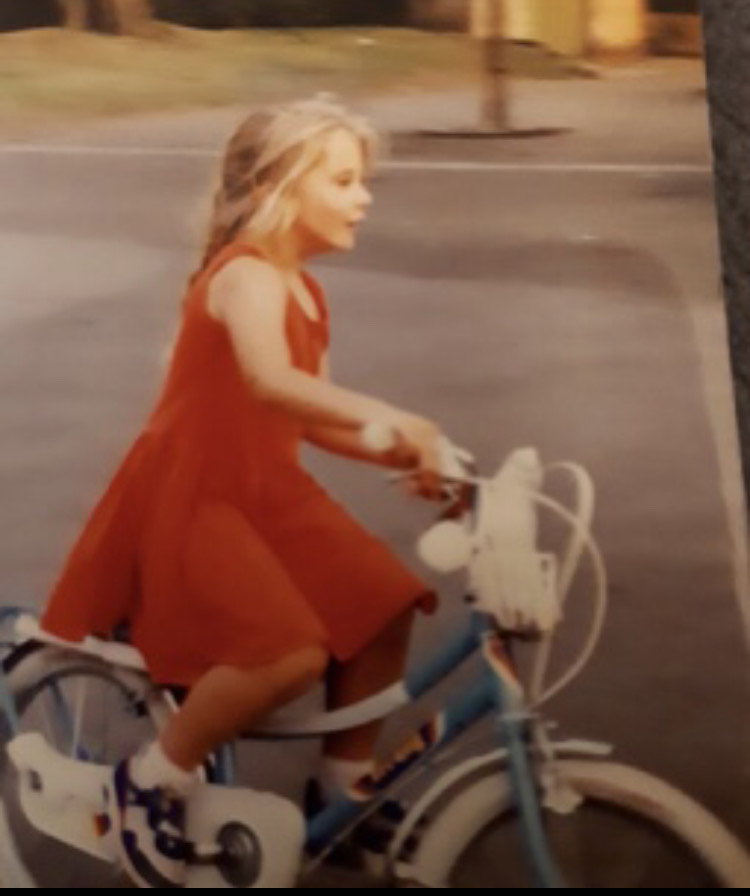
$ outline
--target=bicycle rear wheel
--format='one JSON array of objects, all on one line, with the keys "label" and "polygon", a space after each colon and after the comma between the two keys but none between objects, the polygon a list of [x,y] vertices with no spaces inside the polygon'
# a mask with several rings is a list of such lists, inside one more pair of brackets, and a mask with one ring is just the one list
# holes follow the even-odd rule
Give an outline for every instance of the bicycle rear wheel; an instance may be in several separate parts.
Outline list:
[{"label": "bicycle rear wheel", "polygon": [[[4,661],[5,680],[19,719],[19,733],[38,731],[59,753],[86,761],[110,765],[131,754],[144,742],[154,737],[156,726],[145,697],[149,686],[145,678],[57,648],[28,643],[10,654]],[[79,888],[129,888],[133,887],[115,866],[87,855],[41,833],[27,821],[19,801],[17,775],[4,747],[12,733],[5,723],[0,761],[0,794],[5,812],[4,838],[0,845],[0,863],[7,874],[28,875],[28,881],[14,884],[26,887]]]},{"label": "bicycle rear wheel", "polygon": [[[592,888],[742,888],[750,887],[750,858],[740,843],[714,816],[682,792],[643,772],[613,763],[565,760],[559,762],[559,773],[580,800],[579,806],[567,815],[544,809],[544,821],[550,848],[567,887]],[[536,887],[522,843],[507,776],[500,768],[471,784],[450,801],[424,835],[413,861],[416,886],[451,888]]]}]

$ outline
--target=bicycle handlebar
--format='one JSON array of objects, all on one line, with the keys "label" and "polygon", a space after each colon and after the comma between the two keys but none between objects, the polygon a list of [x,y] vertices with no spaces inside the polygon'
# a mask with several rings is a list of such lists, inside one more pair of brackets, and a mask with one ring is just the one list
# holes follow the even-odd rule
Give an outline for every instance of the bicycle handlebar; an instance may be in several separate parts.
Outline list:
[{"label": "bicycle handlebar", "polygon": [[[446,485],[469,487],[471,498],[460,502],[469,515],[459,517],[463,522],[445,518],[423,534],[417,549],[424,563],[443,574],[464,566],[468,569],[471,586],[481,608],[491,613],[505,631],[533,627],[542,638],[542,649],[537,658],[531,684],[531,700],[538,706],[575,678],[589,659],[600,636],[606,605],[606,572],[599,550],[589,531],[593,506],[593,486],[587,473],[576,464],[557,464],[544,468],[534,448],[516,449],[491,479],[476,475],[472,455],[441,435],[440,442],[441,473]],[[595,577],[595,611],[588,638],[578,657],[553,685],[545,682],[549,661],[550,639],[562,616],[563,606],[577,567],[584,552],[592,560]],[[573,532],[561,569],[557,569],[557,556],[539,551],[537,544],[537,512],[540,505],[554,512],[570,526]],[[541,492],[544,473],[559,466],[573,474],[580,503],[573,513]],[[395,429],[374,422],[362,428],[362,442],[372,450],[385,452],[396,445],[398,437]],[[416,470],[388,478],[402,478],[416,474]]]},{"label": "bicycle handlebar", "polygon": [[[438,450],[440,458],[440,474],[443,479],[452,481],[467,482],[472,481],[470,472],[474,459],[470,452],[452,443],[446,436],[442,435],[438,441]],[[364,426],[361,431],[361,438],[364,445],[369,449],[376,452],[384,453],[397,445],[398,437],[396,430],[386,424],[378,423],[371,423]],[[403,475],[412,475],[409,471]]]}]

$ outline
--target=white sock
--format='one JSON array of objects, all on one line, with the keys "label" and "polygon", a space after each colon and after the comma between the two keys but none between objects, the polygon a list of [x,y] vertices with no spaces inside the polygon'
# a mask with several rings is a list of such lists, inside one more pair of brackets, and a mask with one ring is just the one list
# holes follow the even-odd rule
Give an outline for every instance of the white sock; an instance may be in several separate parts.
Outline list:
[{"label": "white sock", "polygon": [[168,758],[159,742],[155,741],[135,757],[131,766],[131,775],[134,783],[140,788],[149,789],[156,787],[166,787],[174,791],[180,796],[186,798],[190,795],[198,780],[197,770],[187,771],[178,766]]},{"label": "white sock", "polygon": [[329,800],[338,792],[347,789],[361,778],[374,770],[374,761],[370,759],[364,760],[350,760],[324,756],[320,767],[319,778],[323,798]]}]

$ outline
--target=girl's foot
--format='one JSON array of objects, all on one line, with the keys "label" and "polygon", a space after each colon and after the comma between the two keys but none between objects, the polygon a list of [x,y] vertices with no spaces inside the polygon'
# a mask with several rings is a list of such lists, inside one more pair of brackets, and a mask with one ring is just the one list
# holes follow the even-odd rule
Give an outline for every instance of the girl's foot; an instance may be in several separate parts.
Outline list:
[{"label": "girl's foot", "polygon": [[142,788],[135,784],[131,775],[131,760],[125,760],[116,767],[106,795],[109,815],[117,841],[120,857],[126,871],[140,888],[179,888],[185,886],[187,863],[190,849],[185,837],[185,799],[165,787]]},{"label": "girl's foot", "polygon": [[[388,850],[399,825],[406,815],[406,809],[396,800],[386,800],[367,818],[358,824],[347,838],[334,846],[327,855],[325,861],[329,864],[355,871],[365,871],[377,877],[383,875],[386,869]],[[327,807],[319,782],[313,777],[307,783],[304,796],[304,810],[306,818],[311,818]],[[408,837],[404,848],[409,848],[414,845],[413,837]]]}]

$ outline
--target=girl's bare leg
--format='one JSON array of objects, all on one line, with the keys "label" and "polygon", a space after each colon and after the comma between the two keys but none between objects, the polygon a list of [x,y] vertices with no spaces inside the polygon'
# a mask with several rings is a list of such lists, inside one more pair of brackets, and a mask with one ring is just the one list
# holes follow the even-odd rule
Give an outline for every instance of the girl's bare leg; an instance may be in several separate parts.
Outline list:
[{"label": "girl's bare leg", "polygon": [[[413,607],[397,618],[360,654],[346,664],[334,664],[329,671],[327,680],[328,690],[328,708],[332,710],[345,707],[373,695],[395,683],[403,676],[414,615]],[[372,758],[376,742],[383,725],[381,719],[358,728],[329,735],[324,742],[324,755],[329,758],[353,761],[364,761]]]},{"label": "girl's bare leg", "polygon": [[248,669],[226,666],[215,667],[205,674],[192,689],[180,710],[170,721],[158,740],[166,756],[178,767],[190,771],[199,766],[212,751],[230,740],[275,709],[303,694],[323,676],[328,660],[327,652],[321,647],[312,646],[300,650],[264,667]]}]

